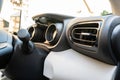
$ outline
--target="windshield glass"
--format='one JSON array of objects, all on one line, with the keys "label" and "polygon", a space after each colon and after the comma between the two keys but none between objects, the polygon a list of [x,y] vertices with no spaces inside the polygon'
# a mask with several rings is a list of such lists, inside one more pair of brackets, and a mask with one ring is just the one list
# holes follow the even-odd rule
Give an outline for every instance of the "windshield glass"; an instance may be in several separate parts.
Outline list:
[{"label": "windshield glass", "polygon": [[46,0],[34,0],[30,2],[29,10],[31,11],[31,15],[38,13],[48,12],[49,13],[57,13],[70,15],[79,17],[84,16],[82,17],[87,16],[95,16],[102,15],[100,14],[104,11],[108,11],[106,12],[110,13],[112,12],[111,9],[110,5],[109,0],[63,0],[65,1],[61,0],[48,0],[50,1]]},{"label": "windshield glass", "polygon": [[1,8],[0,17],[1,18],[0,21],[1,22],[0,26],[6,27],[5,26],[5,25],[3,25],[4,20],[5,21],[9,23],[9,25],[7,25],[10,28],[7,30],[12,32],[15,31],[17,32],[19,28],[26,28],[32,24],[33,24],[32,17],[33,16],[40,14],[47,13],[54,13],[67,15],[71,16],[80,17],[97,16],[105,15],[107,14],[111,14],[112,12],[111,7],[109,1],[110,0],[0,0],[1,1],[0,8]]}]

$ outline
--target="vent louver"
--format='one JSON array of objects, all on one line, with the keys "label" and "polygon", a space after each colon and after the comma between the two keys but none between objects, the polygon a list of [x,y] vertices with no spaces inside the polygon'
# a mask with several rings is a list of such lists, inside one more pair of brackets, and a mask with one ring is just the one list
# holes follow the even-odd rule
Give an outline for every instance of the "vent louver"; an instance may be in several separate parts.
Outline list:
[{"label": "vent louver", "polygon": [[99,24],[101,23],[97,22],[99,23],[95,22],[97,23],[83,23],[85,24],[78,23],[73,26],[71,34],[72,41],[79,44],[90,46],[97,46],[97,42],[96,44],[97,40],[97,35],[98,37]]}]

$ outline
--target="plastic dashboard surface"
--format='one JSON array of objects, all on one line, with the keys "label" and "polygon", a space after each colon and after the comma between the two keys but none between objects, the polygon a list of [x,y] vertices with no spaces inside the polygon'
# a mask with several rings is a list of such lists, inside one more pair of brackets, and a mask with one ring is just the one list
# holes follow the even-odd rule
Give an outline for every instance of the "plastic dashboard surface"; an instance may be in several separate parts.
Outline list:
[{"label": "plastic dashboard surface", "polygon": [[66,26],[68,22],[72,19],[74,18],[70,16],[61,15],[51,14],[40,14],[42,15],[38,15],[34,17],[33,18],[34,22],[35,20],[35,25],[32,25],[29,29],[28,27],[28,31],[29,31],[31,35],[31,39],[35,44],[40,45],[46,46],[49,49],[55,51],[62,51],[68,49],[69,47],[66,36]]},{"label": "plastic dashboard surface", "polygon": [[[110,16],[96,17],[82,18],[78,18],[74,19],[69,22],[67,27],[66,34],[68,41],[72,49],[73,49],[79,52],[88,56],[99,60],[106,63],[114,65],[117,64],[117,60],[116,55],[120,53],[115,53],[113,48],[114,48],[112,44],[112,41],[115,41],[112,39],[112,35],[117,34],[112,31],[116,32],[115,29],[120,23],[120,17],[118,16],[108,15]],[[113,42],[114,46],[116,45]]]},{"label": "plastic dashboard surface", "polygon": [[114,79],[117,68],[117,64],[119,59],[119,53],[117,53],[113,47],[113,45],[115,46],[114,42],[115,39],[114,34],[116,37],[116,28],[120,23],[120,17],[112,15],[95,17],[79,18],[75,18],[61,15],[47,14],[42,14],[44,15],[39,15],[34,17],[33,20],[37,23],[28,29],[32,37],[31,40],[36,44],[41,45],[47,47],[51,51],[48,55],[45,60],[44,67],[44,75],[50,79],[53,80],[89,80],[112,80]]},{"label": "plastic dashboard surface", "polygon": [[44,64],[44,75],[50,79],[51,80],[114,80],[114,75],[116,72],[117,66],[113,65],[106,64],[91,58],[83,55],[71,49],[68,49],[70,50],[66,50],[61,52],[50,52],[50,53],[47,57]]},{"label": "plastic dashboard surface", "polygon": [[109,15],[109,16],[90,17],[82,18],[75,18],[67,16],[50,14],[42,14],[44,15],[39,15],[34,17],[33,20],[37,23],[28,29],[31,35],[31,40],[36,44],[45,46],[49,49],[53,51],[63,51],[71,48],[78,52],[79,52],[88,56],[96,59],[106,63],[114,65],[117,64],[116,54],[113,49],[111,37],[114,29],[115,29],[116,26],[120,24],[120,17],[118,16]]}]

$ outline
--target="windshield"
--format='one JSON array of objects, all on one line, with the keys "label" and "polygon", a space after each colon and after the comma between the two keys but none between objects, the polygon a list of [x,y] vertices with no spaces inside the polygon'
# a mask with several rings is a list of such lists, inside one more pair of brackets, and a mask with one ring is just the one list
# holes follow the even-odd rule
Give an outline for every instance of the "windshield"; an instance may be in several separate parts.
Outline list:
[{"label": "windshield", "polygon": [[47,12],[50,13],[56,13],[70,15],[79,17],[83,16],[81,17],[90,16],[95,16],[102,15],[100,14],[104,11],[108,11],[107,12],[111,13],[111,8],[108,0],[63,0],[65,1],[61,0],[48,0],[50,1],[46,0],[34,0],[30,2],[29,10],[31,11],[30,15],[34,15],[33,14],[46,12],[47,14]]},{"label": "windshield", "polygon": [[0,22],[1,22],[0,26],[6,27],[3,24],[4,21],[9,22],[9,25],[6,25],[10,28],[7,30],[11,32],[15,31],[17,32],[19,28],[26,28],[35,22],[32,21],[32,16],[33,16],[44,13],[54,13],[67,15],[77,17],[82,17],[95,16],[99,16],[109,14],[113,13],[112,12],[111,7],[109,1],[110,0],[0,0],[1,2],[0,6],[1,10],[0,15],[1,19]]}]

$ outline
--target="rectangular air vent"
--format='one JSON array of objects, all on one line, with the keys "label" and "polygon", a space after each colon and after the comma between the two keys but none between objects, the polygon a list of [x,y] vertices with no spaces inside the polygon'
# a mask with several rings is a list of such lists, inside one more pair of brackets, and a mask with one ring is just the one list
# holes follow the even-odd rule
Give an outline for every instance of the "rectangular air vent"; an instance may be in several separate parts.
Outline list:
[{"label": "rectangular air vent", "polygon": [[74,26],[73,27],[71,35],[73,42],[84,45],[92,46],[96,46],[97,44],[96,43],[98,34],[99,26],[99,22],[97,23],[85,23],[83,24],[79,23]]}]

